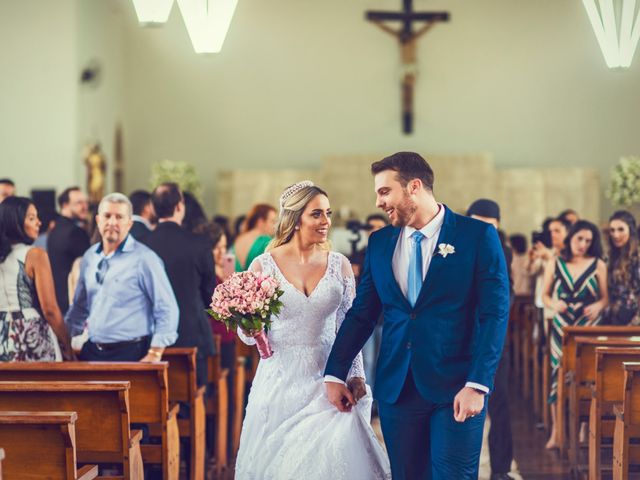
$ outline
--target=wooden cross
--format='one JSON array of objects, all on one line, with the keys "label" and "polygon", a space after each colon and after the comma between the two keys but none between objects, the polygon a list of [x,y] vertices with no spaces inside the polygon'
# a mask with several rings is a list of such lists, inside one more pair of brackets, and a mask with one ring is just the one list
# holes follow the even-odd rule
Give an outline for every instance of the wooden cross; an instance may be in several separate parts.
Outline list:
[{"label": "wooden cross", "polygon": [[[416,58],[417,40],[429,30],[437,22],[448,22],[450,18],[449,12],[413,12],[413,0],[403,0],[403,11],[399,12],[379,11],[366,11],[366,19],[372,22],[384,31],[395,37],[400,44],[402,65],[403,65],[401,89],[403,133],[408,134],[413,133],[413,104],[414,88],[417,76]],[[397,21],[402,22],[401,28],[396,30],[386,25],[386,21]],[[413,31],[413,22],[426,22],[417,31]]]}]

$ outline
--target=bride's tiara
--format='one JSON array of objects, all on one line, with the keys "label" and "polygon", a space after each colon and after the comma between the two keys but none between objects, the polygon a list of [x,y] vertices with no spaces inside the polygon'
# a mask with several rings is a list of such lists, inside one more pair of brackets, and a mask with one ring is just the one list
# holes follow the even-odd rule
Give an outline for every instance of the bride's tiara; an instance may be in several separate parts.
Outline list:
[{"label": "bride's tiara", "polygon": [[281,210],[284,210],[284,206],[289,198],[305,188],[311,187],[315,186],[314,183],[309,180],[305,180],[294,184],[286,188],[280,197],[280,201],[279,202]]}]

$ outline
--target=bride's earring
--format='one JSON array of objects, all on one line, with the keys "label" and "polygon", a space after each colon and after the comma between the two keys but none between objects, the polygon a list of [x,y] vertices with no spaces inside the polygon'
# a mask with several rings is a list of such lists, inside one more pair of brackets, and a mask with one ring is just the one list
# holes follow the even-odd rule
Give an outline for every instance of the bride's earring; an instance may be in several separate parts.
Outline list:
[{"label": "bride's earring", "polygon": [[296,230],[300,230],[300,227],[299,226],[295,226],[294,230],[295,229]]}]

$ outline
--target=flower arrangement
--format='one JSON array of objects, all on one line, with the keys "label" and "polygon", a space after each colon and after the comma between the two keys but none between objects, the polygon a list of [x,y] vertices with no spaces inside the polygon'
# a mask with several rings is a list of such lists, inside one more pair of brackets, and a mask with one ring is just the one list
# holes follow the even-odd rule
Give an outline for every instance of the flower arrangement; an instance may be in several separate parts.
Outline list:
[{"label": "flower arrangement", "polygon": [[182,191],[191,192],[198,200],[202,200],[202,186],[194,166],[185,162],[176,162],[168,160],[163,160],[152,165],[151,172],[151,188],[154,188],[160,184],[166,182],[173,182],[177,183]]},{"label": "flower arrangement", "polygon": [[261,358],[269,358],[272,354],[266,335],[271,326],[271,317],[280,313],[283,306],[280,298],[284,293],[279,284],[274,278],[266,274],[246,271],[235,273],[224,282],[216,287],[208,313],[216,320],[224,323],[228,330],[240,328],[245,331],[254,335]]},{"label": "flower arrangement", "polygon": [[615,205],[626,206],[628,207],[634,204],[640,203],[640,157],[634,156],[621,158],[618,164],[613,167],[611,174],[611,183],[607,195]]}]

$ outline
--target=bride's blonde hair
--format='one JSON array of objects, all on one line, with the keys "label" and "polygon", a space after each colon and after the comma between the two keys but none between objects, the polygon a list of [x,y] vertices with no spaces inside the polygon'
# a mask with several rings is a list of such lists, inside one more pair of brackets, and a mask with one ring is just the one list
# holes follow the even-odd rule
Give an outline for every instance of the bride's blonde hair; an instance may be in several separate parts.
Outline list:
[{"label": "bride's blonde hair", "polygon": [[[323,195],[328,198],[327,193],[322,189],[316,186],[310,181],[306,180],[292,185],[286,188],[283,192],[280,198],[280,211],[275,236],[268,246],[267,251],[290,242],[294,235],[296,230],[296,226],[299,225],[301,217],[309,202],[319,195]],[[325,246],[328,248],[328,242]]]}]

